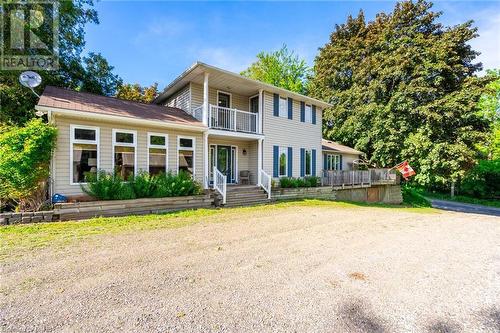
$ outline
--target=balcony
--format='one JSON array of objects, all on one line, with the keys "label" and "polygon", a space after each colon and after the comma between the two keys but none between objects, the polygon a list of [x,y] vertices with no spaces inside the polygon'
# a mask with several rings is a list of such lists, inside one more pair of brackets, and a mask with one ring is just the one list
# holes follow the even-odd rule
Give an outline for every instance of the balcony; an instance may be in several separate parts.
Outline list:
[{"label": "balcony", "polygon": [[[258,118],[259,120],[258,114],[246,111],[244,111],[232,108],[222,107],[210,104],[208,112],[208,127],[214,129],[255,134],[259,133]],[[198,107],[193,109],[190,115],[203,122],[203,106]]]}]

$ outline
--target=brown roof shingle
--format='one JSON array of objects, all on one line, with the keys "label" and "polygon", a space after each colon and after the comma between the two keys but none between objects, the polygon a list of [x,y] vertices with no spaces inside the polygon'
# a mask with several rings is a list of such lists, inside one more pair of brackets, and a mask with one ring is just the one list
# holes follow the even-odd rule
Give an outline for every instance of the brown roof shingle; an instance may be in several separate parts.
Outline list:
[{"label": "brown roof shingle", "polygon": [[335,151],[350,154],[360,155],[365,154],[362,152],[347,146],[338,143],[333,141],[325,140],[327,139],[322,139],[322,150],[331,151]]},{"label": "brown roof shingle", "polygon": [[203,123],[199,121],[179,108],[168,107],[159,105],[143,103],[125,100],[88,93],[74,91],[69,89],[47,86],[44,91],[39,100],[38,105],[41,106],[79,111],[114,116],[133,118],[163,122],[167,122],[193,126],[204,127]]}]

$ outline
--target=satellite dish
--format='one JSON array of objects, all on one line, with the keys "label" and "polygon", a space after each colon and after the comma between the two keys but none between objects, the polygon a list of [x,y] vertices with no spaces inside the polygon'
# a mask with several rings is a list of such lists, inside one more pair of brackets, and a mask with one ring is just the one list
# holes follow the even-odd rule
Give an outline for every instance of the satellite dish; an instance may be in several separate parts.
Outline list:
[{"label": "satellite dish", "polygon": [[33,93],[38,97],[40,97],[34,90],[33,88],[38,86],[41,84],[42,80],[41,76],[37,73],[32,71],[25,71],[20,74],[19,78],[19,82],[24,86],[32,90]]}]

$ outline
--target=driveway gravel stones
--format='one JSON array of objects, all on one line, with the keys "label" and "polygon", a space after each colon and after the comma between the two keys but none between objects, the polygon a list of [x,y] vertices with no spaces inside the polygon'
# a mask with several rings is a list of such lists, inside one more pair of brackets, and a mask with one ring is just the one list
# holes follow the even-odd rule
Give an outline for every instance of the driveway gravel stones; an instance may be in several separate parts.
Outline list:
[{"label": "driveway gravel stones", "polygon": [[0,332],[500,332],[500,217],[449,212],[423,213],[389,208],[296,207],[264,211],[256,208],[214,223],[203,222],[178,229],[165,229],[97,236],[70,246],[34,251],[19,258],[9,258],[1,263]]}]

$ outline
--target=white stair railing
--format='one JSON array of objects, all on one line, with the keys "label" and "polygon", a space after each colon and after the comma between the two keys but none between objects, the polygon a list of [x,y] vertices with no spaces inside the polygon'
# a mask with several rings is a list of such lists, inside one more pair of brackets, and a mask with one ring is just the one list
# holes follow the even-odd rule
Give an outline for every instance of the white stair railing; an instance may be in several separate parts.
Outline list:
[{"label": "white stair railing", "polygon": [[259,172],[260,172],[261,183],[260,185],[268,195],[268,199],[271,199],[271,178],[265,171],[261,169]]},{"label": "white stair railing", "polygon": [[223,200],[222,204],[226,204],[226,201],[227,177],[223,174],[216,168],[214,166],[214,181],[213,179],[214,189],[216,189],[222,196]]}]

